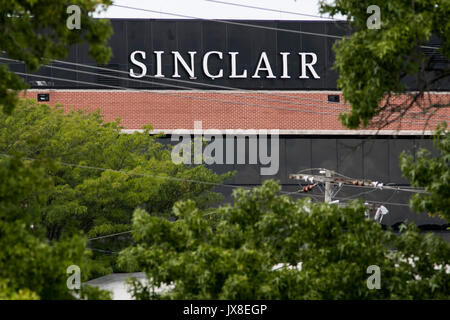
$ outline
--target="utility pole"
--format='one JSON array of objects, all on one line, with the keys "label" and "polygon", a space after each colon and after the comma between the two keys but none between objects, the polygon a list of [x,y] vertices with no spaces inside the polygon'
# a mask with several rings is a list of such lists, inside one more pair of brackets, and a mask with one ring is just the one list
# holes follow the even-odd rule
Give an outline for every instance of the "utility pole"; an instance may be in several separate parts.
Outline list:
[{"label": "utility pole", "polygon": [[[331,183],[330,181],[326,181],[325,184],[324,201],[326,203],[328,203],[332,201],[331,196]],[[325,175],[327,178],[331,178],[332,174],[332,171],[325,169]]]},{"label": "utility pole", "polygon": [[383,190],[399,190],[407,192],[416,193],[429,193],[424,190],[416,189],[405,188],[401,188],[397,186],[387,186],[382,183],[377,181],[373,181],[365,179],[357,179],[335,176],[335,174],[332,170],[324,169],[320,169],[320,175],[308,174],[289,174],[289,178],[295,180],[303,180],[311,184],[304,188],[298,192],[307,192],[317,185],[319,183],[323,183],[325,186],[325,190],[324,201],[327,203],[331,202],[332,186],[334,184],[339,184],[339,186],[346,185],[351,185],[355,186],[366,187]]}]

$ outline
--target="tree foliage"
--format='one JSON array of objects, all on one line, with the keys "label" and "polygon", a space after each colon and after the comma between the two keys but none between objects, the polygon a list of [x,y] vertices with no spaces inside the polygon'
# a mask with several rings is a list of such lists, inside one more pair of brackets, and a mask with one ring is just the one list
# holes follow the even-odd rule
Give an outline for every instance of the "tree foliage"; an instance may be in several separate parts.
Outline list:
[{"label": "tree foliage", "polygon": [[410,182],[412,186],[424,188],[426,193],[422,194],[415,194],[411,200],[411,205],[417,212],[425,212],[431,215],[438,215],[450,222],[450,132],[448,131],[446,122],[435,130],[434,141],[435,145],[440,152],[440,156],[433,158],[427,149],[421,149],[416,155],[417,160],[414,160],[413,155],[404,153],[400,158],[400,167],[404,175]]},{"label": "tree foliage", "polygon": [[[333,15],[340,14],[348,17],[355,31],[350,37],[346,37],[335,44],[336,59],[334,66],[339,75],[338,85],[342,90],[344,97],[351,105],[351,111],[340,116],[343,125],[350,128],[355,128],[375,125],[381,128],[408,115],[413,116],[412,110],[418,109],[416,116],[430,116],[439,109],[450,106],[450,102],[445,95],[438,99],[429,96],[429,91],[439,87],[443,82],[448,85],[450,77],[450,62],[443,63],[440,58],[450,58],[450,0],[385,1],[359,0],[335,0],[330,5],[328,1],[321,1],[321,12]],[[371,14],[366,11],[370,5],[376,5],[380,8],[381,18],[381,25],[379,29],[369,29],[366,22]],[[427,45],[432,35],[438,37],[442,43],[439,49],[433,51],[431,55],[426,55],[421,45]],[[414,92],[406,92],[406,82]],[[404,94],[403,98],[397,96]]]},{"label": "tree foliage", "polygon": [[[109,21],[102,19],[94,19],[91,14],[96,10],[105,10],[107,5],[111,4],[111,0],[60,0],[56,1],[50,0],[8,0],[0,2],[0,10],[2,14],[0,20],[0,51],[6,52],[7,56],[12,59],[16,59],[25,62],[28,71],[34,72],[42,65],[46,64],[53,59],[62,59],[66,57],[68,49],[71,45],[84,42],[89,44],[89,54],[98,62],[108,62],[112,51],[107,46],[107,41],[112,32]],[[17,92],[28,87],[19,76],[10,71],[4,64],[0,68],[0,104],[5,112],[10,113],[17,102]],[[67,8],[72,5],[77,5],[81,10],[80,29],[69,29],[66,22],[70,15],[67,12]]]},{"label": "tree foliage", "polygon": [[135,208],[140,207],[158,215],[170,213],[173,205],[177,200],[193,198],[202,208],[221,197],[211,191],[213,186],[199,183],[185,182],[185,179],[219,183],[230,174],[219,176],[202,166],[190,167],[182,164],[176,165],[171,160],[170,150],[156,141],[156,137],[149,134],[152,127],[146,127],[144,131],[131,134],[122,134],[119,120],[112,122],[104,122],[99,112],[89,113],[71,110],[66,113],[62,107],[51,107],[45,104],[38,104],[30,100],[23,100],[9,116],[4,114],[0,115],[0,154],[10,154],[21,153],[24,157],[32,159],[42,158],[53,160],[54,165],[43,168],[44,177],[50,178],[51,186],[46,193],[45,210],[42,211],[41,221],[35,221],[36,227],[45,229],[48,239],[58,239],[64,235],[76,234],[83,231],[91,237],[130,229],[131,217]]},{"label": "tree foliage", "polygon": [[[345,207],[311,202],[308,198],[295,201],[288,197],[279,195],[280,186],[271,180],[252,190],[235,190],[233,204],[220,207],[212,213],[198,209],[193,201],[176,202],[173,210],[177,217],[176,222],[150,215],[140,208],[136,210],[133,217],[133,235],[136,245],[125,250],[120,254],[119,264],[136,266],[146,272],[149,282],[142,284],[133,280],[133,294],[139,299],[159,298],[178,299],[449,299],[450,245],[432,234],[422,235],[411,225],[403,228],[401,234],[397,235],[364,217],[364,207],[360,201]],[[379,266],[381,271],[381,289],[368,290],[367,283],[370,274],[366,271],[370,265]],[[155,289],[170,284],[173,288],[162,292]]]},{"label": "tree foliage", "polygon": [[82,289],[83,292],[70,291],[67,286],[67,268],[72,265],[77,265],[83,270],[81,275],[84,280],[88,277],[90,270],[89,258],[90,254],[86,247],[85,239],[77,235],[54,242],[48,242],[43,231],[36,227],[45,208],[46,194],[51,189],[51,180],[45,176],[43,163],[37,161],[25,162],[16,157],[7,158],[3,157],[0,160],[0,229],[0,271],[0,299],[74,299],[77,294],[85,298],[109,298],[107,293],[91,288]]}]

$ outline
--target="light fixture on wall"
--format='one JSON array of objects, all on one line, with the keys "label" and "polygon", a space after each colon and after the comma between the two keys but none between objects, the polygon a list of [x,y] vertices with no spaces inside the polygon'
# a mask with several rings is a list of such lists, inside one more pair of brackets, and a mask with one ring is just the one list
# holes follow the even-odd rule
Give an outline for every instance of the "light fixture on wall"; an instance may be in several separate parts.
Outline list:
[{"label": "light fixture on wall", "polygon": [[48,102],[49,100],[49,93],[38,93],[37,96],[37,101],[40,102]]},{"label": "light fixture on wall", "polygon": [[340,102],[340,96],[338,95],[328,95],[328,101],[331,102]]}]

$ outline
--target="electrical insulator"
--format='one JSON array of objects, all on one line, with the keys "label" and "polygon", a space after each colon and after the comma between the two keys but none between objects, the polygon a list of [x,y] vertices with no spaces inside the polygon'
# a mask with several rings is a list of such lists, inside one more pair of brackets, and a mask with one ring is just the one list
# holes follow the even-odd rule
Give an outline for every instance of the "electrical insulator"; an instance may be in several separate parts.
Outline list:
[{"label": "electrical insulator", "polygon": [[303,186],[302,188],[302,192],[308,192],[312,190],[315,186],[316,185],[306,185],[308,186]]}]

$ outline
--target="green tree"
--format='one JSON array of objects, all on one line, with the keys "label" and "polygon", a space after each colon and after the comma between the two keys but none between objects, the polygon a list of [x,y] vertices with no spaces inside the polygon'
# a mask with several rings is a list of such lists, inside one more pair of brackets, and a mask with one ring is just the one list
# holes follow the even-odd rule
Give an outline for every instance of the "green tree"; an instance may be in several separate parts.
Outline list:
[{"label": "green tree", "polygon": [[[102,19],[94,19],[91,14],[96,10],[100,11],[106,9],[107,5],[111,4],[111,0],[8,0],[0,2],[0,10],[2,14],[0,20],[0,51],[4,52],[10,58],[24,61],[29,72],[34,72],[42,65],[46,64],[53,59],[62,59],[66,57],[69,47],[74,44],[84,42],[89,44],[89,54],[98,62],[104,63],[108,61],[112,51],[107,46],[107,41],[112,31],[108,20]],[[20,77],[8,70],[5,65],[0,65],[0,105],[6,113],[11,112],[17,102],[17,93],[28,87]],[[66,9],[72,5],[76,5],[81,9],[80,24],[80,29],[69,29],[66,22],[70,16]]]},{"label": "green tree", "polygon": [[[335,0],[331,4],[327,1],[321,1],[321,12],[333,15],[340,14],[348,17],[354,32],[351,36],[345,37],[334,45],[336,56],[334,67],[339,72],[338,85],[342,90],[344,97],[351,105],[350,113],[341,114],[340,118],[344,126],[353,129],[370,126],[380,129],[388,125],[396,123],[400,126],[402,118],[419,116],[428,119],[441,109],[450,107],[449,95],[432,95],[434,89],[448,89],[450,77],[450,15],[450,0],[379,1]],[[449,180],[450,171],[448,161],[448,131],[437,128],[436,140],[442,156],[438,158],[432,158],[428,152],[423,150],[416,155],[417,161],[413,162],[413,157],[403,154],[399,160],[404,176],[410,180],[412,185],[425,188],[428,194],[416,195],[412,198],[412,207],[419,212],[438,214],[444,218],[449,218]],[[366,22],[374,12],[367,13],[367,8],[372,5],[377,5],[380,10],[380,29],[369,29]],[[438,49],[430,48],[429,42],[433,36],[441,41]]]},{"label": "green tree", "polygon": [[[450,63],[442,63],[441,57],[450,58],[450,0],[377,1],[367,0],[335,0],[330,5],[328,1],[321,1],[321,12],[333,15],[339,14],[347,16],[351,23],[354,33],[337,42],[334,47],[336,58],[334,66],[339,75],[338,85],[342,90],[344,98],[351,104],[351,111],[340,116],[343,125],[349,128],[365,127],[371,125],[380,128],[396,122],[403,117],[414,116],[413,111],[422,116],[430,116],[439,109],[449,107],[450,103],[448,96],[429,96],[431,90],[447,87],[450,76]],[[380,8],[381,24],[379,29],[369,29],[366,22],[373,12],[368,13],[367,8],[372,5],[376,5]],[[442,41],[438,50],[420,47],[427,44],[433,34]],[[431,51],[432,54],[426,55],[424,50]],[[409,88],[405,85],[409,81]]]},{"label": "green tree", "polygon": [[440,153],[439,157],[433,158],[428,150],[424,149],[419,150],[416,156],[417,160],[415,161],[413,155],[404,153],[400,158],[400,167],[405,177],[410,181],[412,186],[425,188],[426,194],[415,194],[411,200],[411,205],[417,212],[426,212],[431,215],[438,215],[450,222],[450,133],[447,129],[447,124],[437,127],[434,137],[434,142],[436,147]]},{"label": "green tree", "polygon": [[84,298],[108,298],[109,294],[93,288],[85,288],[80,292],[69,291],[66,283],[68,276],[66,272],[68,267],[72,265],[77,265],[82,269],[81,278],[86,280],[90,271],[89,252],[86,248],[85,239],[75,236],[51,243],[47,240],[43,231],[38,228],[39,218],[45,208],[45,202],[52,184],[50,179],[44,175],[44,165],[39,161],[25,162],[17,157],[0,157],[0,245],[2,249],[0,253],[0,299],[76,299],[76,294]]},{"label": "green tree", "polygon": [[171,208],[177,200],[194,199],[202,209],[221,197],[212,191],[213,185],[188,182],[184,180],[197,180],[214,183],[220,183],[231,174],[226,174],[219,176],[202,166],[177,165],[172,162],[170,150],[156,141],[157,137],[149,134],[152,127],[146,126],[143,132],[122,135],[119,120],[112,122],[104,122],[99,112],[90,113],[70,110],[66,112],[59,106],[53,107],[28,100],[22,100],[10,115],[0,114],[0,153],[5,154],[21,153],[24,157],[33,159],[40,158],[52,159],[56,166],[44,168],[44,176],[50,178],[52,185],[48,192],[40,223],[36,222],[37,227],[45,228],[48,239],[53,240],[83,231],[91,237],[129,230],[133,211],[138,207],[143,208],[156,215],[166,215],[171,213]]},{"label": "green tree", "polygon": [[[265,181],[262,186],[249,191],[240,189],[234,192],[234,204],[223,206],[207,213],[197,208],[193,201],[178,202],[173,209],[178,219],[174,222],[150,215],[140,208],[135,211],[133,219],[133,235],[136,245],[121,252],[118,262],[124,265],[133,265],[146,272],[149,283],[140,284],[137,280],[131,281],[133,293],[137,299],[161,298],[166,299],[450,299],[449,265],[450,245],[432,234],[422,235],[412,225],[404,226],[398,235],[365,218],[363,202],[356,202],[344,207],[320,203],[313,203],[308,199],[293,201],[290,197],[278,195],[282,187],[272,181]],[[368,266],[379,266],[380,272],[380,289],[369,289],[367,285],[371,273],[367,273]],[[164,284],[174,286],[165,291],[155,290]]]},{"label": "green tree", "polygon": [[[67,290],[66,281],[67,277],[66,270],[69,265],[76,264],[82,268],[82,276],[85,281],[90,273],[91,265],[85,239],[75,234],[70,238],[65,236],[56,242],[50,242],[45,238],[46,221],[65,219],[57,215],[57,211],[80,214],[82,207],[77,203],[72,190],[57,185],[49,173],[59,169],[50,160],[25,162],[16,157],[11,159],[2,155],[0,159],[0,244],[2,248],[0,255],[0,299],[69,299],[75,297]],[[24,61],[28,72],[34,72],[42,65],[52,60],[65,58],[69,47],[77,43],[86,42],[89,46],[89,54],[98,62],[108,62],[111,52],[106,43],[112,31],[107,20],[93,19],[91,13],[95,10],[103,10],[110,0],[85,0],[63,1],[39,0],[10,0],[0,2],[0,48],[1,54],[13,59]],[[18,103],[18,92],[28,87],[19,76],[10,71],[6,65],[0,65],[0,108],[9,115]],[[72,4],[81,8],[80,29],[69,30],[66,23],[70,15],[67,10]],[[85,287],[81,292],[77,292],[78,298],[106,298],[110,296],[94,288]],[[8,143],[9,136],[2,136],[0,142],[3,146]],[[49,198],[50,194],[57,195],[59,191],[59,197],[56,202]],[[1,120],[7,122],[12,120],[5,117]],[[46,210],[52,202],[51,210]]]}]

